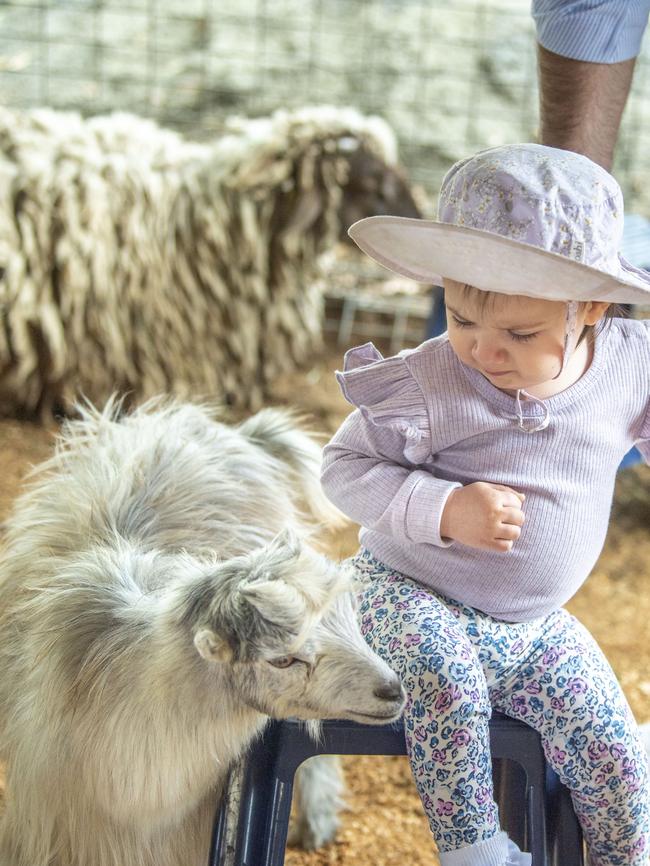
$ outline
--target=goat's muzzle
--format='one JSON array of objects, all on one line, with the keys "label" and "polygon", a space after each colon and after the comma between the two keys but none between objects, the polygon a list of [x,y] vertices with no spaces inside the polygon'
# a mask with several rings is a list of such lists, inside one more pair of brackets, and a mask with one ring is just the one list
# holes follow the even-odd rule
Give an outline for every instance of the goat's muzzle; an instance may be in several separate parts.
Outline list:
[{"label": "goat's muzzle", "polygon": [[404,700],[404,691],[398,678],[394,682],[388,683],[377,688],[373,692],[374,696],[381,700],[392,702],[400,702]]}]

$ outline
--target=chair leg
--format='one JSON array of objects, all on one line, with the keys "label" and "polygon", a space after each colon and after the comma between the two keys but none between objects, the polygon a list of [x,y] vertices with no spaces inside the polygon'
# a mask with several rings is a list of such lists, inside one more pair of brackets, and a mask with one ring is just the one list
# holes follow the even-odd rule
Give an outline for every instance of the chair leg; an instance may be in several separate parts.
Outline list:
[{"label": "chair leg", "polygon": [[506,759],[494,759],[493,764],[493,774],[494,796],[499,808],[499,817],[501,827],[520,848],[525,849],[526,839],[526,827],[527,811],[523,808],[513,808],[511,804],[525,804],[527,800],[527,792],[526,775],[521,767]]},{"label": "chair leg", "polygon": [[281,740],[286,736],[285,725],[275,722],[270,724],[262,738],[256,742],[247,755],[241,780],[236,834],[232,854],[222,839],[229,836],[227,829],[216,841],[213,849],[217,858],[220,853],[230,858],[210,861],[213,866],[283,866],[288,829],[295,772],[301,763],[319,751],[305,730],[296,725],[291,728],[291,749],[284,748]]},{"label": "chair leg", "polygon": [[550,850],[550,866],[584,866],[585,861],[584,844],[580,827],[573,808],[569,791],[561,782],[553,770],[549,766],[546,776],[546,797],[549,828]]},{"label": "chair leg", "polygon": [[242,782],[241,800],[233,866],[283,866],[293,785],[291,781],[278,780],[272,760],[275,752],[265,736],[249,756]]},{"label": "chair leg", "polygon": [[221,800],[217,809],[210,847],[208,866],[233,866],[236,846],[236,837],[239,820],[242,787],[244,772],[244,759],[240,759],[231,769],[228,778]]},{"label": "chair leg", "polygon": [[[532,853],[533,866],[548,866],[548,853],[544,793],[546,762],[538,735],[532,728],[527,729],[519,723],[504,716],[495,716],[490,727],[491,748],[493,759],[505,758],[510,759],[499,769],[499,788],[497,792],[503,823],[506,827],[515,826],[518,830],[516,841],[520,844],[522,823],[526,827],[523,842],[526,850]],[[524,786],[519,768],[526,774]],[[520,766],[512,766],[511,761]]]}]

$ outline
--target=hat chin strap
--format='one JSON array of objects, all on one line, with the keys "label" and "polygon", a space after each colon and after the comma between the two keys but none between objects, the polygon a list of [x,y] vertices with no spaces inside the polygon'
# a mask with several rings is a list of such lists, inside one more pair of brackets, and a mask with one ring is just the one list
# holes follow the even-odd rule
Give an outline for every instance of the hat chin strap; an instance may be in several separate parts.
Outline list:
[{"label": "hat chin strap", "polygon": [[[531,395],[523,389],[517,389],[516,395],[516,399],[518,422],[518,428],[527,433],[534,433],[545,429],[548,425],[550,421],[550,413],[545,403],[541,400]],[[542,408],[544,415],[540,421],[532,421],[533,426],[526,426],[525,420],[523,415],[521,399],[521,394],[529,400],[538,403]]]},{"label": "hat chin strap", "polygon": [[577,301],[569,301],[567,307],[565,325],[565,330],[562,365],[560,371],[553,379],[557,379],[565,370],[571,355],[570,344],[576,329],[577,316],[579,305]]},{"label": "hat chin strap", "polygon": [[[522,389],[517,389],[516,398],[518,421],[518,428],[527,433],[539,432],[547,427],[550,421],[550,413],[545,402],[535,397]],[[562,364],[560,370],[553,379],[559,378],[566,368],[571,355],[570,344],[576,329],[578,306],[578,301],[569,301],[567,305]],[[521,395],[541,406],[544,414],[540,422],[534,422],[533,426],[526,426],[522,410]]]}]

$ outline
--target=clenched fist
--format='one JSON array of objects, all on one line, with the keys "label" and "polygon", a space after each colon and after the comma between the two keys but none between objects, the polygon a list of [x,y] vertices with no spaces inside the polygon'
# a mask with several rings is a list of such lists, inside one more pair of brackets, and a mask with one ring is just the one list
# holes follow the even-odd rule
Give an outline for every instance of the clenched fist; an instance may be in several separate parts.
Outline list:
[{"label": "clenched fist", "polygon": [[441,520],[440,533],[443,538],[451,539],[474,548],[502,552],[508,552],[519,537],[525,517],[522,508],[525,496],[504,485],[485,482],[476,482],[455,490],[449,496],[444,508]]}]

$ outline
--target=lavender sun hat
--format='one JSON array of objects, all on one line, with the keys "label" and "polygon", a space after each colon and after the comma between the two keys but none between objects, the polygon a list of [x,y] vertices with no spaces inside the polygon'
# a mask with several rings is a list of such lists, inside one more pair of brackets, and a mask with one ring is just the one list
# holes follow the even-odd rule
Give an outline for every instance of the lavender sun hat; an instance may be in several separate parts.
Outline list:
[{"label": "lavender sun hat", "polygon": [[602,301],[615,303],[650,304],[650,273],[635,268],[621,257],[619,251],[623,229],[623,197],[617,181],[606,171],[583,155],[536,144],[515,144],[488,149],[455,164],[445,176],[440,193],[437,221],[387,216],[368,217],[353,224],[348,233],[362,250],[393,272],[426,283],[439,283],[440,275],[489,291],[559,301]]}]

